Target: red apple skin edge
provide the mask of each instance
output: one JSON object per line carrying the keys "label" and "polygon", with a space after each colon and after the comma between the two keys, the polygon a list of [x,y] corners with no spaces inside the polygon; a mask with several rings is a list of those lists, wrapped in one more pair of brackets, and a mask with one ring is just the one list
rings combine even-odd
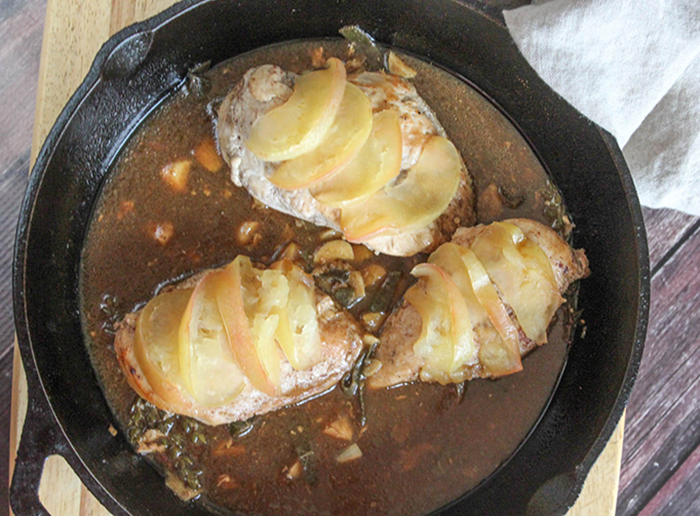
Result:
{"label": "red apple skin edge", "polygon": [[255,388],[269,396],[277,396],[277,390],[269,378],[257,354],[246,315],[244,310],[241,291],[240,265],[237,259],[223,270],[216,273],[221,275],[217,282],[216,295],[218,305],[232,352],[239,366]]}

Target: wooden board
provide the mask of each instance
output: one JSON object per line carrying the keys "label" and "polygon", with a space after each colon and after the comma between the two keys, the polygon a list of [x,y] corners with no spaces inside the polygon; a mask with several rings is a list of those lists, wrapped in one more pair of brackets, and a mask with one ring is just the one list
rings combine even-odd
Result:
{"label": "wooden board", "polygon": [[[114,33],[131,23],[143,20],[174,4],[174,0],[48,0],[39,77],[32,154],[32,164],[48,132],[66,102],[81,83],[101,45]],[[609,443],[591,471],[578,502],[569,512],[569,516],[611,516],[615,513],[624,427],[624,417]],[[49,512],[55,516],[80,516],[108,514],[83,485],[61,457],[55,456],[46,461],[40,489],[40,498]],[[27,403],[26,382],[18,353],[15,349],[11,441],[10,474],[11,476]]]}

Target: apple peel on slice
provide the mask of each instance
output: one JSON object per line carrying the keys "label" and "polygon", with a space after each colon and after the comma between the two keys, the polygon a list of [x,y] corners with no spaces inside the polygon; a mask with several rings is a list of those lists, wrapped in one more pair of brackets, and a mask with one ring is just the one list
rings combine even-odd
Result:
{"label": "apple peel on slice", "polygon": [[232,353],[216,298],[216,291],[223,275],[217,270],[206,275],[193,291],[179,326],[179,352],[181,376],[186,387],[200,404],[206,406],[222,406],[231,402],[244,388],[244,377]]}
{"label": "apple peel on slice", "polygon": [[[467,267],[462,258],[461,251],[462,247],[452,242],[448,242],[443,244],[429,256],[428,262],[435,265],[448,274],[459,290],[465,302],[470,315],[472,326],[476,332],[480,327],[487,326],[494,328],[486,311],[477,298],[473,288]],[[478,349],[475,345],[474,355],[471,364],[478,364]]]}
{"label": "apple peel on slice", "polygon": [[295,158],[284,162],[271,173],[269,181],[281,188],[289,190],[304,188],[314,184],[337,173],[355,158],[367,140],[373,128],[372,106],[368,98],[357,86],[347,83],[343,98],[332,125],[321,142],[314,149]]}
{"label": "apple peel on slice", "polygon": [[310,189],[311,193],[320,203],[332,207],[341,207],[351,204],[361,202],[378,191],[400,174],[402,155],[402,137],[398,112],[390,109],[374,114],[372,129],[369,137],[356,157],[336,174],[314,186]]}
{"label": "apple peel on slice", "polygon": [[153,391],[160,399],[159,408],[173,412],[176,412],[192,405],[192,401],[185,387],[180,370],[178,337],[180,322],[189,302],[193,289],[176,289],[159,295],[150,300],[138,316],[134,338],[134,352],[136,360]]}
{"label": "apple peel on slice", "polygon": [[467,268],[475,295],[485,310],[501,338],[501,340],[492,339],[482,344],[479,352],[480,360],[485,369],[495,377],[510,374],[522,370],[518,331],[509,316],[506,309],[482,264],[470,249],[460,248],[460,253]]}
{"label": "apple peel on slice", "polygon": [[462,168],[461,158],[458,151],[448,139],[440,136],[432,136],[425,144],[418,162],[408,171],[406,177],[394,184],[387,185],[363,202],[345,207],[341,210],[340,225],[348,241],[361,242],[384,233],[407,232],[429,225],[443,213],[457,192]]}
{"label": "apple peel on slice", "polygon": [[254,388],[270,396],[275,396],[279,388],[279,381],[275,383],[274,378],[270,378],[259,356],[244,305],[242,289],[242,269],[248,271],[253,268],[248,257],[239,256],[222,271],[221,281],[217,282],[216,298],[232,352],[239,366]]}
{"label": "apple peel on slice", "polygon": [[293,159],[314,149],[321,143],[334,122],[342,100],[346,86],[346,71],[343,62],[336,58],[330,58],[327,62],[327,68],[298,76],[295,82],[294,91],[289,99],[283,104],[271,110],[258,118],[252,126],[250,135],[244,145],[259,158],[265,161],[280,161]]}

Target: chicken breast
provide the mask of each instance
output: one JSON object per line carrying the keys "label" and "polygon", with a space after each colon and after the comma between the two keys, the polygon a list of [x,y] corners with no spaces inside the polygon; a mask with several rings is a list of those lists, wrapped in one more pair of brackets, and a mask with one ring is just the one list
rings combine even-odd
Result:
{"label": "chicken breast", "polygon": [[[254,388],[246,377],[242,392],[230,404],[222,407],[208,407],[199,405],[190,399],[185,407],[178,407],[178,413],[188,416],[210,425],[216,425],[248,419],[255,415],[261,415],[314,397],[334,387],[347,371],[351,369],[363,349],[362,331],[350,315],[338,308],[330,297],[316,290],[316,306],[322,349],[322,360],[307,370],[295,370],[285,358],[281,362],[281,396],[271,397]],[[114,344],[117,358],[129,384],[142,397],[158,406],[163,406],[147,379],[136,358],[134,350],[136,326],[140,311],[128,314],[118,326]],[[200,274],[179,284],[175,288],[193,288],[204,275]]]}
{"label": "chicken breast", "polygon": [[[284,103],[292,94],[296,75],[273,65],[264,65],[249,70],[224,100],[218,111],[217,136],[222,155],[231,168],[231,179],[237,186],[246,188],[251,195],[269,207],[316,224],[339,230],[340,210],[320,204],[307,189],[285,190],[273,185],[267,178],[280,163],[265,162],[256,157],[244,144],[255,121],[262,115]],[[348,76],[348,81],[360,88],[369,97],[374,114],[390,108],[399,112],[402,140],[402,170],[406,171],[416,164],[426,141],[432,135],[446,136],[445,132],[431,109],[419,95],[412,84],[398,76],[375,72],[365,72]],[[449,238],[458,227],[475,224],[474,197],[472,183],[466,168],[462,162],[461,176],[456,194],[442,215],[426,227],[396,235],[380,235],[363,242],[369,248],[387,255],[410,256],[422,251],[430,251]]]}
{"label": "chicken breast", "polygon": [[[421,334],[423,322],[418,312],[410,303],[404,301],[389,317],[382,331],[379,347],[374,357],[382,363],[381,369],[368,379],[368,385],[372,388],[384,388],[418,380],[424,361],[414,353],[413,348]],[[574,250],[552,229],[537,222],[525,219],[511,219],[506,221],[519,227],[527,237],[541,248],[551,263],[555,281],[560,293],[564,293],[573,282],[589,275],[588,261],[583,250]],[[453,243],[467,247],[487,226],[480,226],[459,229],[452,238]],[[509,316],[518,329],[520,353],[522,357],[538,345],[527,337],[520,326],[512,309],[506,305]],[[479,363],[469,368],[468,379],[490,376]],[[487,328],[474,328],[474,338],[477,344],[484,339],[489,338],[489,332],[494,332],[493,327]]]}

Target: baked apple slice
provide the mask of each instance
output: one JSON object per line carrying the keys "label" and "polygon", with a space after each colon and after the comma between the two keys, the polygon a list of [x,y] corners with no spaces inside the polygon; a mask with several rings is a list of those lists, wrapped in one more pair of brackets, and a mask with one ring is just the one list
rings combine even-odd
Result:
{"label": "baked apple slice", "polygon": [[318,363],[322,360],[322,348],[316,310],[316,303],[315,288],[313,279],[290,260],[284,259],[272,265],[272,269],[281,271],[288,281],[289,293],[286,306],[273,313],[279,314],[279,322],[276,335],[279,344],[287,359],[295,370],[306,370]]}
{"label": "baked apple slice", "polygon": [[289,291],[288,283],[283,274],[275,270],[262,270],[254,268],[250,260],[246,258],[242,261],[241,271],[242,293],[243,306],[249,323],[257,355],[269,380],[275,387],[275,396],[280,394],[282,352],[276,338],[277,329],[279,321],[279,311],[283,310],[287,304]]}
{"label": "baked apple slice", "polygon": [[546,342],[546,330],[555,312],[562,302],[554,277],[551,263],[540,247],[526,237],[521,229],[510,223],[496,222],[483,231],[472,243],[471,248],[501,293],[505,302],[510,305],[527,337],[539,344]]}
{"label": "baked apple slice", "polygon": [[206,275],[193,291],[179,326],[179,355],[181,376],[185,385],[194,396],[197,402],[204,406],[221,406],[229,403],[242,391],[244,384],[244,377],[232,353],[216,299],[216,290],[222,279],[222,273],[217,270]]}
{"label": "baked apple slice", "polygon": [[172,291],[160,294],[148,302],[139,315],[134,334],[134,355],[153,391],[163,402],[163,409],[176,412],[178,407],[189,406],[191,402],[185,388],[180,369],[178,336],[180,323],[192,294],[193,288]]}
{"label": "baked apple slice", "polygon": [[311,188],[311,194],[322,204],[333,207],[340,207],[354,203],[361,202],[378,191],[397,176],[401,170],[402,152],[402,138],[398,112],[390,109],[375,114],[373,118],[372,130],[368,139],[357,156],[336,174]]}
{"label": "baked apple slice", "polygon": [[278,187],[289,190],[304,188],[309,186],[335,174],[353,160],[368,139],[373,127],[372,107],[368,97],[357,87],[349,83],[345,87],[343,98],[332,125],[319,145],[314,149],[293,159],[284,162],[270,174],[269,180]]}
{"label": "baked apple slice", "polygon": [[[245,375],[256,389],[270,396],[274,396],[279,388],[279,376],[275,377],[275,373],[274,356],[261,357],[259,353],[268,349],[259,349],[259,344],[266,344],[259,338],[255,338],[246,311],[243,294],[243,284],[249,282],[246,276],[250,275],[253,268],[249,258],[243,256],[239,256],[222,271],[221,280],[217,282],[215,295],[228,339],[229,344],[236,361]],[[250,307],[249,295],[245,297]],[[259,323],[258,331],[263,329]],[[265,358],[267,363],[263,362]]]}
{"label": "baked apple slice", "polygon": [[[429,262],[435,264],[445,271],[455,282],[465,300],[472,322],[475,340],[478,344],[475,348],[475,356],[471,366],[479,363],[480,356],[484,362],[482,365],[490,376],[497,377],[517,370],[517,364],[511,362],[510,355],[506,355],[504,359],[497,359],[502,350],[510,349],[492,323],[487,311],[476,296],[466,264],[462,257],[462,248],[452,242],[441,245],[429,258]],[[498,315],[503,315],[503,310],[498,306],[494,311]],[[491,299],[495,304],[496,300],[492,295],[486,294],[486,298]],[[512,331],[508,327],[507,332]]]}
{"label": "baked apple slice", "polygon": [[397,232],[406,232],[427,226],[443,213],[456,193],[461,173],[461,159],[457,150],[449,140],[440,136],[431,136],[424,146],[418,162],[407,173],[406,177],[372,195],[364,202],[344,207],[341,212],[340,225],[348,241],[360,242],[382,234]]}
{"label": "baked apple slice", "polygon": [[445,384],[465,380],[466,372],[463,366],[474,362],[475,348],[470,316],[465,301],[451,277],[436,265],[423,263],[413,268],[412,273],[420,281],[406,292],[405,298],[420,314],[422,321],[422,332],[413,347],[414,353],[424,361],[420,376],[423,381],[435,381]]}
{"label": "baked apple slice", "polygon": [[495,377],[506,375],[522,370],[518,331],[510,318],[506,309],[482,264],[472,250],[460,247],[460,253],[467,268],[474,293],[479,302],[486,312],[501,339],[492,339],[487,342],[482,343],[479,353],[480,360],[485,370]]}
{"label": "baked apple slice", "polygon": [[314,71],[297,77],[292,95],[284,104],[271,110],[256,120],[251,129],[250,137],[245,141],[245,146],[259,158],[265,161],[280,161],[293,159],[314,149],[320,144],[333,123],[341,103],[346,85],[346,73],[344,63],[336,58],[329,58],[326,69]]}

